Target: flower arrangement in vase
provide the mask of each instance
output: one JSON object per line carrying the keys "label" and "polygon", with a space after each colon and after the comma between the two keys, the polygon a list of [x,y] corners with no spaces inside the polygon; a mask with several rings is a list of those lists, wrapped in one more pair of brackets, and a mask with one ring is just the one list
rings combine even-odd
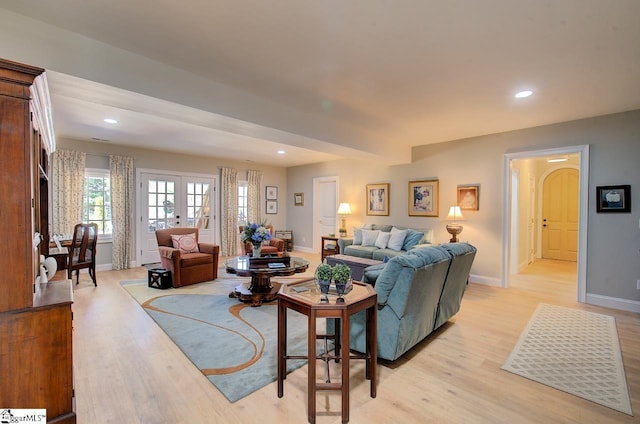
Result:
{"label": "flower arrangement in vase", "polygon": [[259,257],[261,248],[263,241],[267,241],[271,239],[270,231],[266,228],[264,224],[251,223],[245,226],[241,235],[241,240],[243,243],[250,242],[253,246],[252,257]]}

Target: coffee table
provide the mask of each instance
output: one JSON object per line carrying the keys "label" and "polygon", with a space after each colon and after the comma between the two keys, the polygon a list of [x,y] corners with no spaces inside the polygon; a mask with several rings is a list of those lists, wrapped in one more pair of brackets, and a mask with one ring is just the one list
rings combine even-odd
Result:
{"label": "coffee table", "polygon": [[[308,269],[309,263],[306,259],[298,257],[272,258],[261,258],[257,261],[249,256],[241,256],[228,259],[225,263],[226,271],[240,276],[246,276],[251,277],[250,282],[241,284],[235,287],[233,291],[228,296],[244,302],[251,302],[252,307],[260,306],[264,302],[269,302],[276,299],[280,284],[276,282],[272,282],[271,278],[275,276],[286,276],[304,272]],[[283,267],[277,268],[269,268],[269,262],[273,263],[284,262]]]}

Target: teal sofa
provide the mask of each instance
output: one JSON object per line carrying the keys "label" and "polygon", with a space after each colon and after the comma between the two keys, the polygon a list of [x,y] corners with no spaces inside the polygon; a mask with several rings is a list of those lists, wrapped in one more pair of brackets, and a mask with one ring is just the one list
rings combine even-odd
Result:
{"label": "teal sofa", "polygon": [[[363,258],[382,261],[388,258],[406,254],[412,248],[431,243],[432,235],[432,229],[412,229],[399,226],[371,224],[360,228],[354,228],[354,236],[349,238],[342,238],[338,239],[338,244],[341,254]],[[367,237],[362,234],[368,232],[378,232],[378,235],[390,237],[390,233],[398,230],[406,232],[400,243],[395,246],[388,246],[387,243],[375,239],[371,242],[367,243]]]}
{"label": "teal sofa", "polygon": [[[464,243],[449,243],[437,246],[416,247],[403,255],[394,257],[385,264],[371,266],[365,270],[364,281],[373,284],[378,296],[377,350],[379,358],[394,361],[446,322],[459,311],[462,299],[476,251],[474,246]],[[364,311],[352,316],[350,320],[350,349],[360,352],[365,352],[366,331]],[[333,320],[327,320],[327,332],[332,335],[334,326]]]}

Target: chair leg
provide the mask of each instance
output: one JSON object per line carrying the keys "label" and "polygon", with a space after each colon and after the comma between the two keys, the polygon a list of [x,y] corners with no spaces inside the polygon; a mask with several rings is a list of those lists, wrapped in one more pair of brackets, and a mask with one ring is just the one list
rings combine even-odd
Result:
{"label": "chair leg", "polygon": [[79,271],[81,270],[77,269],[76,270],[76,283],[78,286],[79,282]]}
{"label": "chair leg", "polygon": [[95,287],[97,287],[97,285],[95,273],[95,269],[92,267],[90,267],[89,270],[90,277],[92,278],[93,282]]}

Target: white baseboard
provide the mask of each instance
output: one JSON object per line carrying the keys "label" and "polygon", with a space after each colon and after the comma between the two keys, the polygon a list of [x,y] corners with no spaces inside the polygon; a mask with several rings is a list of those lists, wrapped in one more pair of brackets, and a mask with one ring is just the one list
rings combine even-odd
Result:
{"label": "white baseboard", "polygon": [[631,312],[640,313],[640,301],[631,300],[611,297],[602,295],[592,294],[587,293],[586,298],[586,303],[589,304],[617,309]]}
{"label": "white baseboard", "polygon": [[[313,248],[304,247],[300,246],[294,245],[294,250],[301,251],[307,253],[314,253],[314,252]],[[320,252],[318,252],[318,255],[320,255]]]}
{"label": "white baseboard", "polygon": [[496,278],[478,275],[474,274],[470,274],[469,278],[469,282],[481,284],[491,286],[498,287],[502,287],[502,284],[500,279]]}

